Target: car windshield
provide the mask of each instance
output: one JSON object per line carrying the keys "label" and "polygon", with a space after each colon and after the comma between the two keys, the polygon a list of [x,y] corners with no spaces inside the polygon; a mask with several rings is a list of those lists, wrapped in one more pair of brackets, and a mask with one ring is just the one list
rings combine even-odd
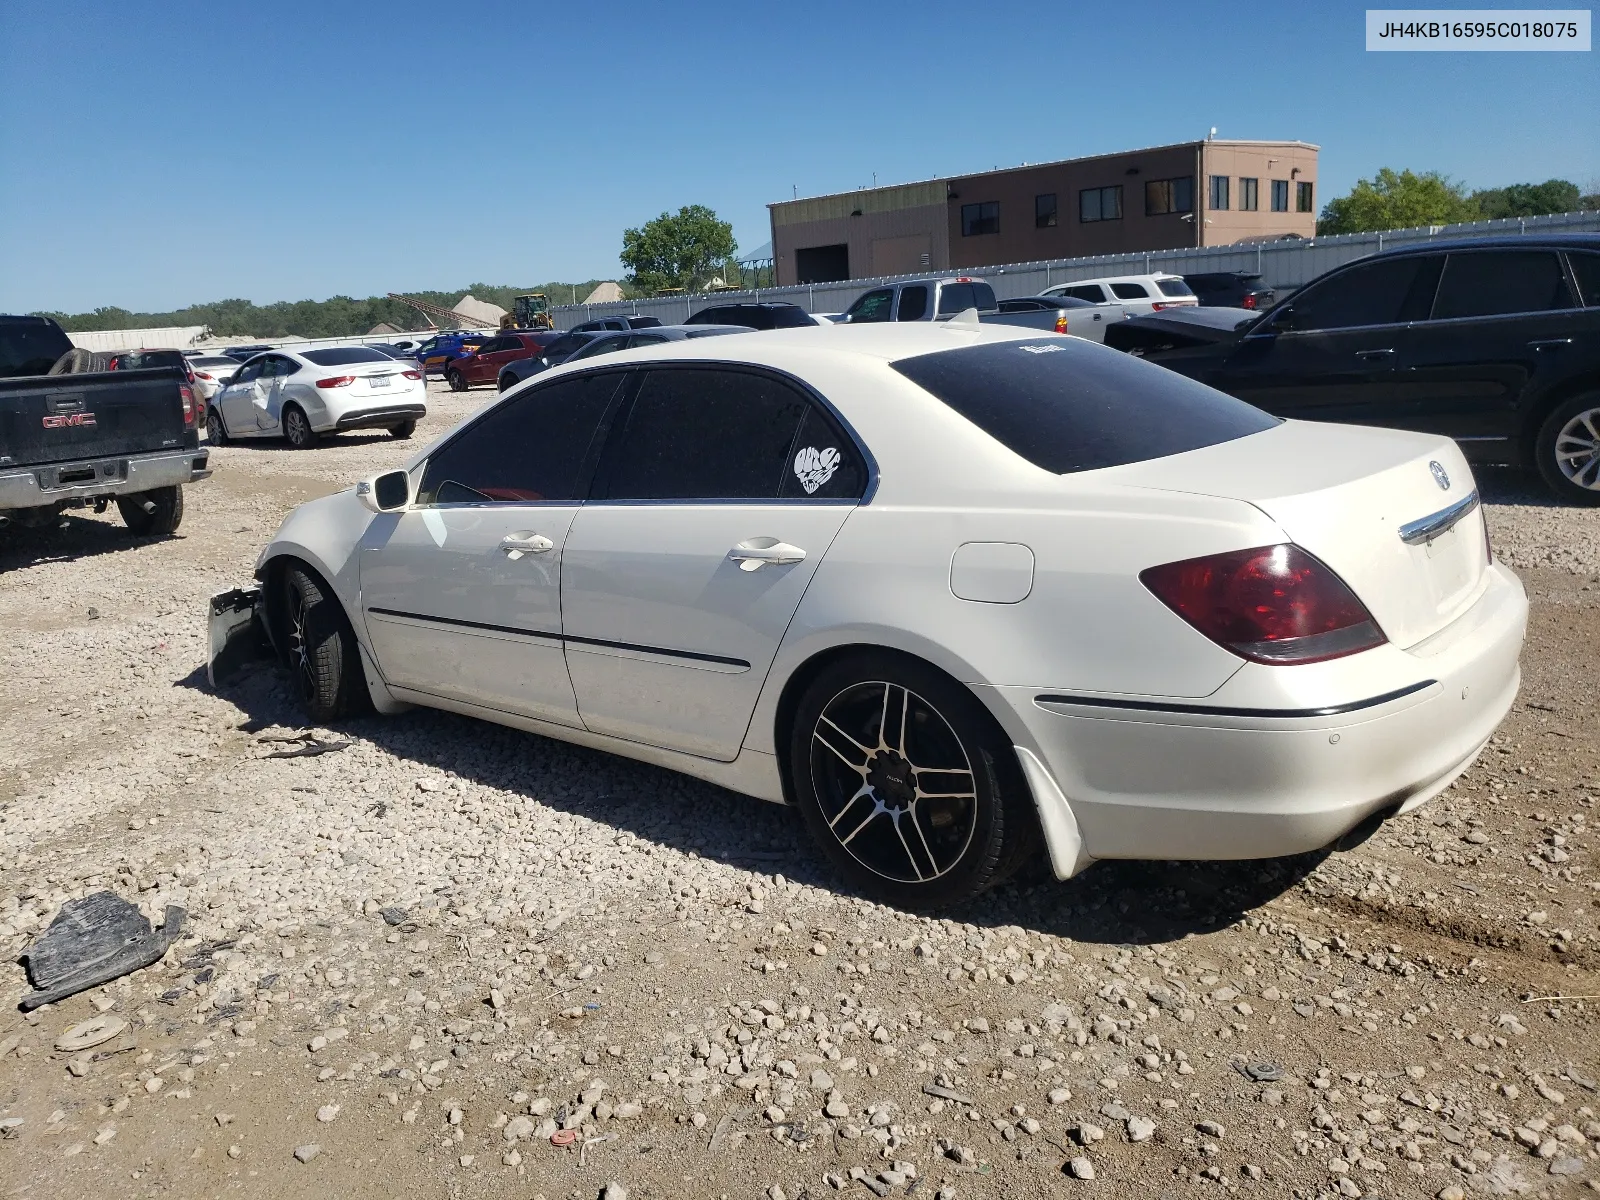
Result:
{"label": "car windshield", "polygon": [[1182,278],[1163,278],[1156,281],[1157,286],[1162,293],[1167,296],[1184,297],[1191,297],[1195,294],[1187,283]]}
{"label": "car windshield", "polygon": [[936,352],[893,362],[894,369],[940,400],[1021,457],[1049,472],[1065,474],[1128,464],[1181,453],[1247,436],[1275,426],[1279,420],[1245,403],[1158,366],[1091,344],[1068,338],[994,343]]}
{"label": "car windshield", "polygon": [[318,366],[334,366],[354,364],[393,361],[390,357],[378,351],[363,347],[337,347],[325,349],[302,351],[300,356]]}

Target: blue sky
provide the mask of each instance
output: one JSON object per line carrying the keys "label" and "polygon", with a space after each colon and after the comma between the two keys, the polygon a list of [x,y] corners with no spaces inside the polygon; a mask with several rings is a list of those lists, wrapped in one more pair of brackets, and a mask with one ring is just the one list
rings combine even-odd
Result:
{"label": "blue sky", "polygon": [[1216,126],[1221,137],[1306,139],[1322,146],[1319,203],[1383,166],[1441,170],[1478,187],[1560,176],[1590,187],[1600,178],[1600,64],[1594,53],[1367,54],[1361,6],[1350,4],[885,4],[842,3],[633,5],[352,3],[280,0],[268,5],[5,0],[0,22],[0,312],[119,305],[148,311],[234,296],[263,301],[617,275],[621,230],[686,203],[706,203],[731,222],[743,249],[768,241],[767,202],[884,183],[1189,140]]}

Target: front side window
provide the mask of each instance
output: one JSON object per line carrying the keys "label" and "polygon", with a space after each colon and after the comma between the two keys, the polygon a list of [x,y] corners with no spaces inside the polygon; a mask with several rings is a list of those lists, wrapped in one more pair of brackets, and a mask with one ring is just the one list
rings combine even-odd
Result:
{"label": "front side window", "polygon": [[1271,180],[1271,207],[1273,212],[1288,212],[1288,180]]}
{"label": "front side window", "polygon": [[1295,296],[1286,314],[1289,328],[1295,331],[1316,331],[1393,324],[1426,316],[1443,257],[1420,255],[1372,262],[1347,269]]}
{"label": "front side window", "polygon": [[982,203],[963,205],[961,209],[962,237],[999,234],[999,202],[984,202]]}
{"label": "front side window", "polygon": [[[777,499],[796,452],[795,445],[812,403],[795,387],[762,373],[696,367],[652,370],[646,376],[622,426],[612,440],[604,468],[603,498],[610,500],[701,501],[769,501]],[[805,456],[812,483],[829,472],[819,445],[815,462]]]}
{"label": "front side window", "polygon": [[1036,228],[1048,228],[1057,226],[1057,199],[1055,193],[1037,195],[1035,203],[1036,215]]}
{"label": "front side window", "polygon": [[1216,211],[1224,211],[1230,208],[1230,177],[1225,175],[1212,175],[1209,179],[1209,209]]}
{"label": "front side window", "polygon": [[1433,320],[1537,312],[1575,307],[1558,255],[1552,251],[1505,250],[1470,253],[1449,254],[1432,311]]}
{"label": "front side window", "polygon": [[1240,202],[1239,207],[1241,211],[1258,211],[1258,179],[1251,177],[1240,177]]}
{"label": "front side window", "polygon": [[624,374],[609,371],[558,380],[507,400],[464,429],[429,458],[418,495],[418,504],[521,504],[547,502],[582,502],[603,419]]}
{"label": "front side window", "polygon": [[1237,439],[1276,426],[1278,420],[1245,403],[1192,380],[1129,355],[1104,353],[1099,348],[1068,337],[1045,341],[1017,341],[965,347],[898,360],[893,368],[1022,458],[1049,472],[1065,474],[1144,461]]}
{"label": "front side window", "polygon": [[851,323],[884,322],[891,320],[894,295],[893,289],[876,289],[861,296],[847,311],[846,320]]}
{"label": "front side window", "polygon": [[1315,186],[1310,182],[1303,181],[1296,184],[1296,211],[1300,213],[1310,213],[1314,211],[1313,195]]}
{"label": "front side window", "polygon": [[1170,179],[1146,181],[1145,190],[1145,215],[1158,215],[1193,212],[1193,177],[1187,176]]}
{"label": "front side window", "polygon": [[901,288],[897,316],[898,321],[917,321],[925,318],[928,311],[928,288],[924,285],[918,285]]}
{"label": "front side window", "polygon": [[1107,220],[1113,220],[1122,218],[1122,185],[1080,190],[1080,222],[1085,223]]}
{"label": "front side window", "polygon": [[248,363],[237,372],[234,380],[235,384],[249,382],[259,379],[268,360],[258,359]]}

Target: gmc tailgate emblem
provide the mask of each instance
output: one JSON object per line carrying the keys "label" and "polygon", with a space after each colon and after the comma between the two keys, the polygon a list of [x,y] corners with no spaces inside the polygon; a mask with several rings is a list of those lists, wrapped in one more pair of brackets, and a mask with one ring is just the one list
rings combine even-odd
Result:
{"label": "gmc tailgate emblem", "polygon": [[43,416],[42,421],[44,429],[57,429],[67,427],[94,427],[97,423],[94,414],[89,412],[75,413]]}

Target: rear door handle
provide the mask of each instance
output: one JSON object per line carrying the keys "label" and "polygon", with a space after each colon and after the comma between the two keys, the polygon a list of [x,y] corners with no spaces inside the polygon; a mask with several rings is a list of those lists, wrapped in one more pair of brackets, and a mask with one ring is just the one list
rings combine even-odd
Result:
{"label": "rear door handle", "polygon": [[1355,357],[1360,360],[1372,360],[1391,357],[1395,356],[1395,350],[1391,348],[1385,348],[1381,349],[1377,349],[1357,351]]}
{"label": "rear door handle", "polygon": [[1529,347],[1536,350],[1555,349],[1573,344],[1571,337],[1558,338],[1535,340],[1528,343]]}
{"label": "rear door handle", "polygon": [[769,538],[752,538],[740,543],[729,552],[728,558],[739,563],[741,571],[752,572],[768,564],[783,565],[801,562],[806,558],[806,552],[801,548]]}
{"label": "rear door handle", "polygon": [[554,544],[551,539],[536,533],[506,535],[501,540],[498,547],[514,561],[526,554],[539,554],[551,550]]}

